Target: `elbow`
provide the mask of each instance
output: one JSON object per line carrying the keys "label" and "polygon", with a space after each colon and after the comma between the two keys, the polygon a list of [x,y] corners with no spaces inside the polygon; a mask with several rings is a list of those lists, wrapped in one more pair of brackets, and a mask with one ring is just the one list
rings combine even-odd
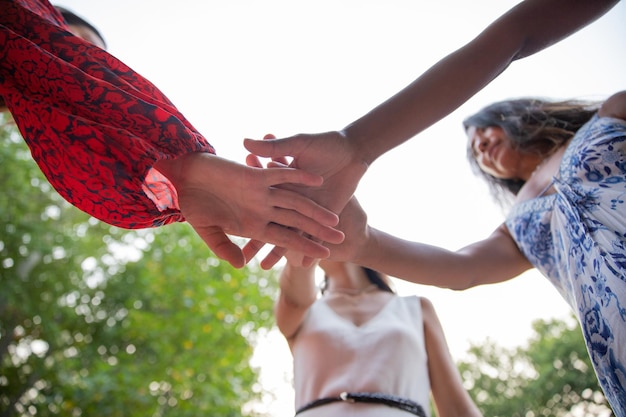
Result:
{"label": "elbow", "polygon": [[455,283],[454,285],[448,287],[448,289],[455,291],[463,291],[471,288],[475,286],[469,283],[463,282],[459,283]]}
{"label": "elbow", "polygon": [[449,282],[446,288],[454,291],[463,291],[480,285],[485,282],[485,278],[484,274],[473,274],[465,272],[458,275],[458,279],[453,280]]}

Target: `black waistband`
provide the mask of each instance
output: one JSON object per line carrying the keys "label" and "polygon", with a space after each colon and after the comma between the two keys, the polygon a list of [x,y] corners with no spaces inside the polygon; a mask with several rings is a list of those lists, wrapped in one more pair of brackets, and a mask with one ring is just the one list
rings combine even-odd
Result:
{"label": "black waistband", "polygon": [[420,417],[427,417],[422,406],[411,400],[401,398],[388,394],[378,393],[356,392],[357,393],[342,392],[339,396],[323,398],[315,400],[303,406],[296,411],[296,415],[312,408],[335,402],[370,403],[384,404],[385,405],[406,411]]}

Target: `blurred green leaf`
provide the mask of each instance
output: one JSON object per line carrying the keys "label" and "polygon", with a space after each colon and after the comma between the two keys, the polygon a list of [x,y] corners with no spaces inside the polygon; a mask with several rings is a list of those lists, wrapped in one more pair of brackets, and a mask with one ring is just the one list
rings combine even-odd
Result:
{"label": "blurred green leaf", "polygon": [[152,230],[129,231],[109,226],[75,209],[56,194],[31,158],[28,149],[12,124],[0,119],[0,305],[0,416],[153,416],[174,415],[178,417],[203,415],[242,416],[242,405],[261,396],[255,387],[257,372],[249,366],[255,333],[272,325],[272,299],[276,291],[275,280],[265,271],[250,268],[234,269],[216,258],[187,224],[176,224]]}
{"label": "blurred green leaf", "polygon": [[526,346],[513,349],[504,349],[488,339],[483,345],[473,345],[468,352],[468,358],[458,364],[463,379],[471,395],[485,416],[498,417],[534,417],[538,416],[555,417],[608,417],[613,415],[603,394],[592,367],[580,329],[572,315],[569,320],[538,320],[533,323],[533,335]]}

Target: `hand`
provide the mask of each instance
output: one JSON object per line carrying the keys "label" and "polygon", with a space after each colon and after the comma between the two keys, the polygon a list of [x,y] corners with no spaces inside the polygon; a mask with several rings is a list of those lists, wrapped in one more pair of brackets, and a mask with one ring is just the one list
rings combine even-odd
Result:
{"label": "hand", "polygon": [[312,199],[322,206],[336,213],[340,212],[351,197],[368,166],[364,159],[359,159],[361,153],[355,149],[344,133],[335,131],[317,134],[300,134],[289,138],[257,140],[245,139],[244,145],[248,151],[255,155],[274,159],[288,157],[294,158],[288,166],[322,176],[325,182],[319,187],[305,187],[301,185],[289,187]]}
{"label": "hand", "polygon": [[[362,250],[369,242],[369,228],[367,222],[367,215],[355,197],[352,197],[341,213],[339,223],[336,228],[344,233],[345,239],[339,244],[335,244],[325,243],[330,251],[329,259],[336,261],[340,261],[358,263],[358,259]],[[301,267],[310,267],[318,261],[306,257],[301,254],[276,246],[267,254],[260,264],[261,268],[267,270],[271,268],[284,256],[291,265]],[[247,257],[254,257],[263,246],[263,243],[256,240],[250,240],[245,246],[243,250]]]}
{"label": "hand", "polygon": [[[270,270],[284,255],[287,259],[288,263],[295,267],[312,267],[315,263],[312,258],[307,258],[301,253],[290,251],[283,247],[275,246],[269,254],[264,259],[260,264],[263,269]],[[261,249],[265,246],[265,242],[252,239],[246,243],[243,249],[244,256],[248,259],[255,257]],[[267,168],[288,168],[288,163],[286,158],[282,157],[277,157],[268,162]],[[256,155],[249,154],[246,159],[246,164],[251,167],[260,168],[264,168],[260,160]],[[265,140],[275,139],[275,135],[269,134],[264,136]]]}
{"label": "hand", "polygon": [[[273,135],[268,135],[262,140],[244,139],[244,147],[254,155],[271,158],[276,165],[287,164],[287,156],[294,158],[288,167],[303,169],[308,172],[320,175],[325,179],[321,187],[308,187],[285,185],[285,187],[309,197],[321,205],[337,213],[341,211],[356,189],[358,183],[366,171],[368,166],[364,159],[359,158],[360,152],[352,147],[351,143],[342,131],[316,134],[302,134],[282,139],[275,139]],[[269,269],[279,261],[286,252],[285,248],[275,247],[271,252],[261,263],[262,268]],[[254,257],[265,244],[261,241],[250,240],[243,249],[247,257]],[[312,259],[307,256],[302,256],[302,266],[310,265]],[[262,163],[249,158],[248,164],[257,167],[262,167]]]}
{"label": "hand", "polygon": [[335,214],[298,193],[275,187],[281,184],[295,184],[305,187],[318,187],[322,181],[320,177],[295,169],[262,169],[245,166],[208,153],[191,153],[170,161],[160,161],[154,166],[170,179],[177,190],[180,209],[185,219],[218,257],[227,261],[235,267],[242,267],[249,260],[241,249],[227,238],[227,234],[246,237],[280,246],[317,258],[327,258],[330,250],[312,239],[340,244],[344,235],[332,227],[339,221]]}
{"label": "hand", "polygon": [[345,239],[339,244],[326,243],[330,251],[329,259],[339,261],[360,264],[359,257],[363,249],[369,242],[370,236],[367,215],[354,195],[349,201],[341,213],[339,219],[339,223],[336,228],[344,233]]}

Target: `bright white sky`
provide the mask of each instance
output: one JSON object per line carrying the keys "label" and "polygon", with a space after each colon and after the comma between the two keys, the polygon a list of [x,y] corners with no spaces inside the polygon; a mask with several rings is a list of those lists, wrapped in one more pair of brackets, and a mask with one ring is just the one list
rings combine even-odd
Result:
{"label": "bright white sky", "polygon": [[[260,138],[270,132],[280,137],[302,132],[315,132],[340,129],[401,89],[445,55],[463,45],[518,1],[514,0],[441,1],[415,0],[322,0],[314,1],[264,0],[178,0],[109,0],[105,1],[57,0],[52,3],[67,7],[92,22],[105,36],[111,53],[156,84],[217,149],[218,155],[243,162],[246,154],[241,142],[244,137]],[[460,125],[463,118],[489,103],[517,96],[601,99],[626,87],[626,2],[622,2],[603,18],[557,45],[511,66],[504,74],[446,119],[379,159],[362,180],[357,195],[373,226],[404,238],[456,249],[486,236],[502,222],[504,216],[487,193],[486,186],[471,174],[465,159],[465,137]],[[429,287],[397,283],[400,294],[418,294],[431,298],[438,310],[454,358],[462,359],[470,342],[480,343],[488,337],[507,347],[522,344],[529,338],[532,320],[567,316],[570,309],[541,274],[531,271],[508,283],[458,292]],[[278,417],[293,415],[293,395],[289,384],[291,357],[281,337],[271,337],[260,347],[257,362],[264,365],[263,381],[276,398],[263,409]]]}

